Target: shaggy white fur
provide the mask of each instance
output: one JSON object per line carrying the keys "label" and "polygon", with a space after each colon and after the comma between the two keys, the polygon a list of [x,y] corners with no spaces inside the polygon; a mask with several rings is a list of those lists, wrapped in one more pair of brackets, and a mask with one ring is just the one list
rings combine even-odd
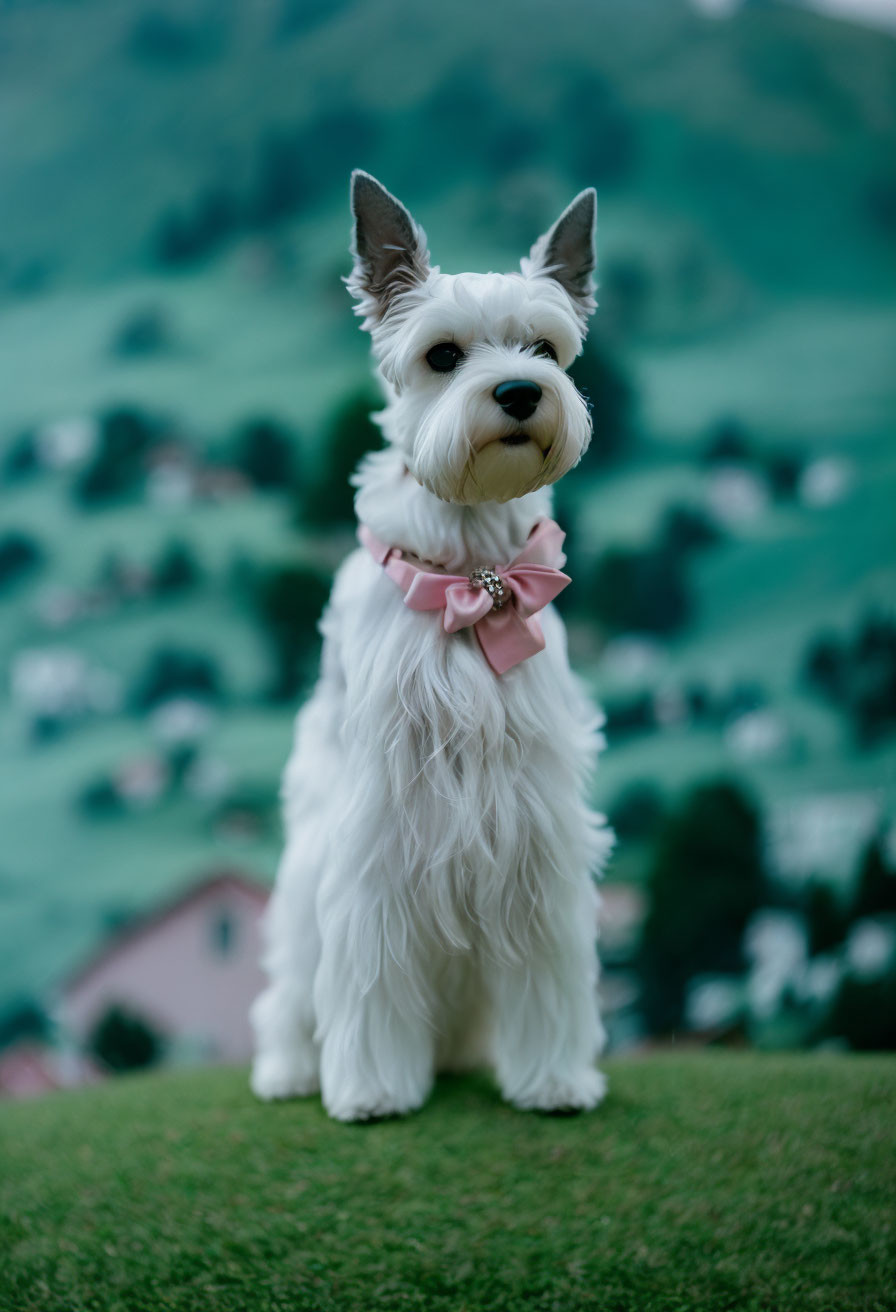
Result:
{"label": "shaggy white fur", "polygon": [[[596,892],[592,879],[607,857],[612,836],[586,802],[588,780],[601,744],[600,719],[569,670],[563,626],[551,607],[540,613],[546,648],[498,677],[488,666],[471,629],[445,633],[439,612],[416,612],[405,606],[403,593],[366,551],[358,549],[341,566],[322,623],[324,643],[320,680],[297,720],[295,743],[282,786],[288,840],[267,917],[265,965],[271,983],[252,1007],[257,1046],[251,1086],[264,1099],[321,1092],[329,1114],[345,1121],[409,1112],[424,1101],[436,1071],[492,1062],[504,1096],[525,1109],[586,1109],[600,1101],[605,1081],[594,1065],[603,1037],[596,1002]],[[591,435],[587,409],[564,371],[580,349],[592,300],[594,192],[583,192],[534,248],[521,274],[447,276],[429,265],[425,236],[400,204],[367,174],[354,174],[355,268],[349,283],[372,339],[388,401],[379,421],[389,445],[366,459],[356,477],[358,518],[381,540],[449,573],[507,564],[520,552],[535,524],[550,514],[550,485],[577,463]],[[502,381],[535,382],[542,391],[531,416],[509,415],[493,394]],[[457,364],[439,371],[426,359],[434,345],[452,343]]]}

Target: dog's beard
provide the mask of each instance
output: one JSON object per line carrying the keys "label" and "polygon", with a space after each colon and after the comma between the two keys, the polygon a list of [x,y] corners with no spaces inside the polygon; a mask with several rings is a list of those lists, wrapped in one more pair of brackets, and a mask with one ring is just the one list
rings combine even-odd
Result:
{"label": "dog's beard", "polygon": [[591,430],[587,407],[569,379],[558,371],[556,378],[542,384],[542,397],[534,414],[523,422],[506,415],[495,402],[492,392],[498,378],[456,380],[418,421],[411,456],[412,471],[418,481],[443,500],[464,504],[511,501],[559,479],[576,464],[589,441]]}

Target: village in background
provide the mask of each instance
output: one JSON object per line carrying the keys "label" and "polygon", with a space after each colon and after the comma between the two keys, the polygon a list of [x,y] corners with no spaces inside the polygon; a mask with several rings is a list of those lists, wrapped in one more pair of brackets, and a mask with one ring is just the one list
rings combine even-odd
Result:
{"label": "village in background", "polygon": [[349,170],[362,165],[403,198],[427,230],[434,260],[446,269],[511,269],[579,188],[599,189],[599,313],[574,376],[594,412],[595,439],[579,468],[556,489],[573,584],[560,598],[575,667],[606,711],[608,747],[592,790],[620,840],[601,892],[602,992],[615,1051],[672,1042],[870,1049],[896,1046],[896,37],[781,3],[710,6],[643,0],[636,24],[624,4],[561,0],[535,46],[503,5],[455,0],[451,23],[404,0],[21,1],[0,13],[0,193],[0,681],[0,1033],[0,1096],[21,1096],[164,1062],[248,1061],[248,1006],[260,987],[259,924],[280,851],[278,788],[296,711],[315,676],[318,621],[334,570],[355,540],[349,475],[363,452],[380,444],[368,351],[346,292]]}

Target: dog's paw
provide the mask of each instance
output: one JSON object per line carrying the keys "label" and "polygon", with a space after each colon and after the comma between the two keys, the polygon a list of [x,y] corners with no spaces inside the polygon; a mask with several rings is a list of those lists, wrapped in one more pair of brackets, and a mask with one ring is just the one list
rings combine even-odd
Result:
{"label": "dog's paw", "polygon": [[607,1088],[606,1076],[594,1068],[587,1068],[572,1076],[566,1077],[549,1077],[534,1089],[522,1096],[513,1098],[512,1103],[522,1109],[561,1114],[591,1110],[597,1106],[605,1096]]}
{"label": "dog's paw", "polygon": [[331,1118],[343,1122],[367,1122],[403,1116],[419,1109],[426,1096],[426,1092],[415,1098],[401,1097],[384,1091],[370,1090],[364,1093],[356,1094],[347,1093],[343,1095],[324,1099],[325,1107]]}
{"label": "dog's paw", "polygon": [[265,1054],[256,1058],[252,1068],[250,1086],[255,1095],[265,1101],[281,1100],[313,1094],[320,1088],[316,1068],[311,1068],[307,1062],[293,1062],[278,1055]]}

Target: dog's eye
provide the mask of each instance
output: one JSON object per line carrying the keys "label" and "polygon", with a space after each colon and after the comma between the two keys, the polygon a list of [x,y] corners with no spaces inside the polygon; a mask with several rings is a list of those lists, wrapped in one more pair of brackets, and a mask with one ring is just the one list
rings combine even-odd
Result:
{"label": "dog's eye", "polygon": [[436,372],[445,373],[452,371],[463,358],[463,352],[457,345],[451,342],[444,342],[435,345],[427,352],[426,359],[431,368]]}
{"label": "dog's eye", "polygon": [[542,339],[534,344],[532,349],[535,355],[550,359],[557,363],[557,353],[554,347],[549,341]]}

